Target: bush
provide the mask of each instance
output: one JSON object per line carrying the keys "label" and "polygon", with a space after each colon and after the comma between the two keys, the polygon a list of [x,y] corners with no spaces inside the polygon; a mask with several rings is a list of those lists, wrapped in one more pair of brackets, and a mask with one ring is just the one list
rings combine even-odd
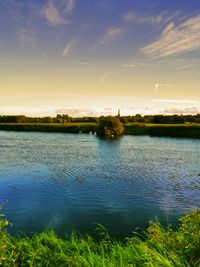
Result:
{"label": "bush", "polygon": [[97,135],[101,137],[108,138],[115,138],[122,135],[124,131],[124,128],[122,124],[118,118],[110,116],[106,117],[101,117],[99,121],[99,123],[97,127]]}

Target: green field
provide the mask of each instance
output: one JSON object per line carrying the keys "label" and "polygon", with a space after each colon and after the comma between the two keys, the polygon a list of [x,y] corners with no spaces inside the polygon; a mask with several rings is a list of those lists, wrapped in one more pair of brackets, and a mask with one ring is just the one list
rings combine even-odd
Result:
{"label": "green field", "polygon": [[[188,123],[182,124],[154,124],[132,123],[124,124],[124,134],[135,135],[163,136],[164,137],[174,137],[195,138],[200,138],[200,124],[192,124]],[[19,131],[30,131],[53,132],[76,133],[88,133],[96,131],[97,123],[85,123],[87,122],[79,123],[74,122],[72,123],[0,123],[0,130]]]}
{"label": "green field", "polygon": [[19,237],[12,237],[5,229],[10,226],[7,220],[1,219],[0,222],[0,265],[7,267],[38,267],[47,266],[51,267],[55,266],[88,267],[141,267],[145,266],[158,267],[186,267],[190,266],[194,267],[200,266],[200,209],[189,214],[179,220],[181,224],[178,230],[175,231],[170,228],[165,229],[157,222],[151,223],[149,228],[142,238],[139,234],[125,239],[124,242],[116,241],[110,238],[107,232],[104,228],[99,226],[99,234],[100,238],[97,242],[90,236],[82,236],[73,234],[67,239],[61,239],[52,231],[43,232],[35,235],[29,238],[25,236]]}

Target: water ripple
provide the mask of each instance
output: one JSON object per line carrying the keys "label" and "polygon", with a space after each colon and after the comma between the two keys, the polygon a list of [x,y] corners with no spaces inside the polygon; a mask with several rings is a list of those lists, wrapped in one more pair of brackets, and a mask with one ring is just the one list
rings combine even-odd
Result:
{"label": "water ripple", "polygon": [[105,225],[114,236],[129,235],[136,226],[145,227],[149,220],[157,218],[166,223],[176,221],[177,216],[185,214],[190,209],[200,208],[200,169],[199,165],[200,155],[200,141],[196,140],[161,138],[125,136],[119,142],[103,141],[91,135],[85,135],[37,133],[26,133],[6,132],[0,131],[0,203],[4,203],[4,211],[10,220],[14,223],[13,232],[22,231],[29,233],[43,230],[52,226],[59,234],[66,234],[73,230],[84,232],[92,231],[95,223],[100,223]]}

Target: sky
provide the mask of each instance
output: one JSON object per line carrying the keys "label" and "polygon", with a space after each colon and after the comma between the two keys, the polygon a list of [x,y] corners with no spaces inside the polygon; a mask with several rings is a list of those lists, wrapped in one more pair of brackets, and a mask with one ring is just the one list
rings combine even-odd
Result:
{"label": "sky", "polygon": [[147,114],[200,114],[200,0],[97,0],[0,0],[0,115],[13,114],[24,114],[30,116],[53,116],[59,113],[64,113],[73,116],[94,116],[116,114],[119,108],[122,115]]}

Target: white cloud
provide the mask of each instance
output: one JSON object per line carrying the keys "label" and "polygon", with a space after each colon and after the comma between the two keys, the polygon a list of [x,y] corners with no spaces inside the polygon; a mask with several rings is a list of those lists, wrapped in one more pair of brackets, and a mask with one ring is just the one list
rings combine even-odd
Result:
{"label": "white cloud", "polygon": [[117,113],[111,108],[94,108],[96,109],[88,108],[76,108],[66,107],[68,108],[63,108],[55,110],[55,113],[58,114],[67,114],[72,117],[82,117],[86,116],[91,117],[98,117],[104,115],[116,115]]}
{"label": "white cloud", "polygon": [[195,50],[200,48],[200,15],[193,17],[184,21],[177,26],[173,23],[168,24],[161,34],[160,38],[156,41],[142,48],[141,47],[141,52],[148,56],[155,57],[164,57],[187,52]]}
{"label": "white cloud", "polygon": [[67,57],[70,53],[72,49],[73,46],[71,42],[70,42],[67,44],[66,45],[63,51],[63,52],[62,56],[63,54],[63,57]]}
{"label": "white cloud", "polygon": [[180,114],[187,115],[185,114],[190,115],[194,115],[200,113],[200,106],[195,106],[193,107],[172,107],[167,109],[161,110],[162,115],[163,114],[167,114],[170,115],[177,114],[182,115]]}
{"label": "white cloud", "polygon": [[49,107],[41,108],[37,107],[23,106],[0,106],[0,114],[3,115],[22,115],[33,116],[37,115],[42,116],[46,116],[53,115],[53,109]]}
{"label": "white cloud", "polygon": [[42,14],[52,26],[56,26],[64,24],[68,24],[68,22],[64,16],[61,13],[55,6],[52,1],[53,0],[49,0],[46,6],[44,6],[42,10]]}

